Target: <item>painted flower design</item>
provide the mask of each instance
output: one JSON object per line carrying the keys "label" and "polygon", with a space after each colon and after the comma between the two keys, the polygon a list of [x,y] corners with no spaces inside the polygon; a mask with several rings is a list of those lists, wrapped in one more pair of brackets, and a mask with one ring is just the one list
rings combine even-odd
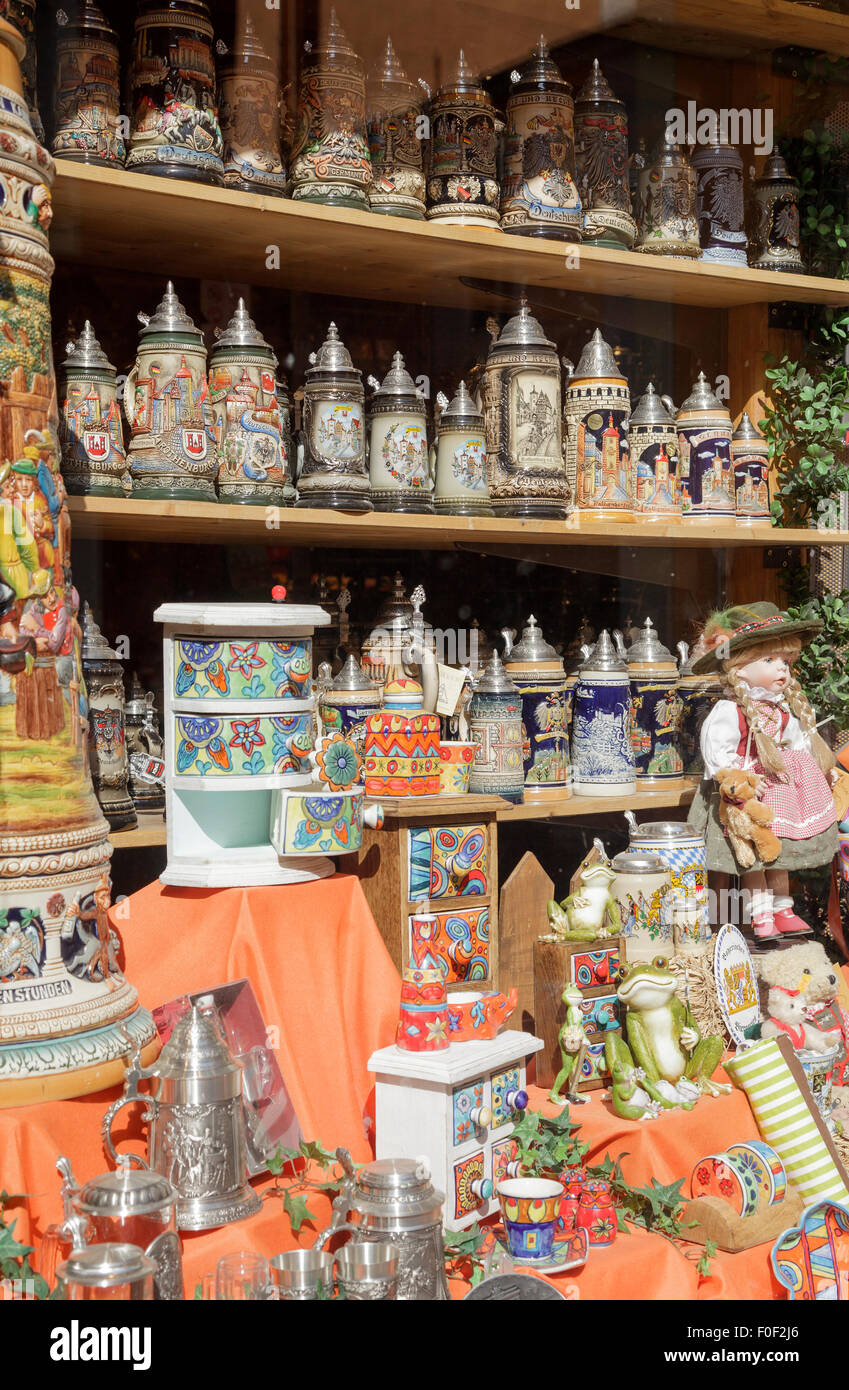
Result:
{"label": "painted flower design", "polygon": [[730,1198],[734,1196],[734,1184],[727,1178],[721,1178],[718,1183],[719,1190],[723,1197]]}
{"label": "painted flower design", "polygon": [[614,1219],[609,1217],[599,1217],[594,1220],[589,1229],[594,1242],[600,1243],[614,1239],[616,1228],[616,1224]]}
{"label": "painted flower design", "polygon": [[710,1170],[704,1165],[700,1165],[697,1170],[697,1181],[700,1186],[708,1186],[710,1179]]}
{"label": "painted flower design", "polygon": [[334,791],[347,790],[356,783],[360,773],[360,762],[355,745],[341,735],[330,735],[322,740],[316,752],[316,762],[319,779]]}
{"label": "painted flower design", "polygon": [[241,748],[249,759],[255,748],[265,744],[265,737],[260,731],[260,718],[249,721],[232,720],[232,726],[234,733],[229,742],[230,746]]}
{"label": "painted flower design", "polygon": [[241,646],[235,643],[231,643],[232,658],[228,664],[228,670],[238,670],[246,681],[250,680],[252,671],[264,667],[266,663],[264,659],[258,656],[258,641]]}
{"label": "painted flower design", "polygon": [[446,1037],[446,1032],[445,1019],[441,1017],[431,1020],[427,1022],[427,1039],[429,1042],[434,1041],[444,1041]]}

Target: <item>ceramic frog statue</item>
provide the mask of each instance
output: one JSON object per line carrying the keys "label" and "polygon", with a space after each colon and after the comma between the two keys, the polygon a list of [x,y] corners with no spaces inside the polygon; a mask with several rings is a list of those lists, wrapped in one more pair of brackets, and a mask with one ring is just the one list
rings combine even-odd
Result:
{"label": "ceramic frog statue", "polygon": [[712,1082],[711,1078],[720,1060],[723,1046],[721,1036],[712,1036],[702,1039],[685,1006],[676,996],[676,980],[664,958],[659,957],[651,964],[639,965],[627,970],[617,992],[620,1002],[627,1007],[626,1029],[628,1042],[612,1037],[605,1044],[605,1057],[614,1082],[613,1093],[614,1109],[624,1119],[644,1118],[648,1109],[632,1089],[639,1080],[643,1092],[660,1107],[691,1109],[702,1093],[717,1095],[731,1087]]}
{"label": "ceramic frog statue", "polygon": [[553,938],[558,940],[589,941],[620,933],[621,928],[621,914],[617,903],[610,894],[610,886],[616,875],[607,864],[595,863],[581,870],[580,875],[581,887],[559,903],[552,900],[547,905],[548,920]]}
{"label": "ceramic frog statue", "polygon": [[[560,1028],[558,1036],[562,1065],[549,1094],[549,1100],[554,1104],[574,1103],[586,1103],[589,1098],[576,1093],[588,1040],[580,1007],[582,998],[581,990],[575,985],[568,985],[560,996],[567,1009],[565,1022]],[[566,1092],[561,1093],[563,1086]]]}

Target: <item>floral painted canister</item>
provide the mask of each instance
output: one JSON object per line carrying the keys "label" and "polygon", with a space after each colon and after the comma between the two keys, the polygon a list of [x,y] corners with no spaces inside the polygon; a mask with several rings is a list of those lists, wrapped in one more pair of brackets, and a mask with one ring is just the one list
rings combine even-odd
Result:
{"label": "floral painted canister", "polygon": [[561,406],[561,366],[554,343],[545,337],[542,327],[523,300],[517,313],[511,317],[489,349],[481,387],[487,443],[487,470],[492,508],[497,516],[513,517],[566,518],[571,495],[563,457]]}
{"label": "floral painted canister", "polygon": [[733,519],[736,514],[734,468],[731,451],[732,423],[729,411],[714,393],[701,371],[692,391],[678,411],[676,423],[678,433],[682,506],[684,523]]}
{"label": "floral painted canister", "polygon": [[567,726],[566,674],[561,657],[545,639],[535,617],[531,615],[518,643],[513,642],[514,633],[506,628],[502,634],[506,640],[504,667],[509,678],[517,684],[522,701],[525,799],[568,796],[571,775]]}
{"label": "floral painted canister", "polygon": [[568,383],[565,396],[566,464],[570,482],[574,488],[575,506],[580,514],[597,520],[634,521],[634,484],[629,437],[630,397],[628,383],[618,366],[613,350],[597,328],[584,348],[576,369],[567,363]]}
{"label": "floral painted canister", "polygon": [[121,412],[117,399],[116,371],[103,351],[90,323],[87,319],[77,340],[67,344],[67,355],[59,370],[59,391],[62,404],[59,433],[62,452],[62,473],[68,493],[74,495],[126,496],[132,488],[124,445]]}
{"label": "floral painted canister", "polygon": [[433,485],[428,445],[425,400],[407,369],[402,353],[396,352],[382,383],[370,376],[367,383],[375,389],[369,405],[369,450],[370,496],[374,510],[404,513],[433,513],[432,493]]}
{"label": "floral painted canister", "polygon": [[653,786],[676,780],[682,775],[683,765],[680,751],[679,732],[682,703],[678,691],[678,671],[675,657],[661,642],[651,620],[647,618],[639,636],[626,652],[631,688],[631,737],[634,750],[638,786]]}
{"label": "floral painted canister", "polygon": [[437,405],[441,407],[437,423],[437,432],[434,510],[442,514],[494,516],[490,502],[486,468],[486,439],[483,416],[462,380],[451,402],[440,392],[437,396]]}
{"label": "floral painted canister", "polygon": [[476,746],[475,742],[442,741],[440,745],[440,792],[444,795],[461,795],[468,792],[471,772],[474,761]]}
{"label": "floral painted canister", "polygon": [[714,143],[697,147],[692,161],[698,180],[697,193],[701,260],[746,268],[747,264],[747,237],[745,227],[743,162],[738,150],[719,140]]}
{"label": "floral painted canister", "polygon": [[575,104],[575,146],[578,189],[583,205],[583,240],[590,245],[629,249],[633,246],[637,227],[631,213],[628,148],[628,117],[624,103],[616,97],[595,58],[588,80],[578,94]]}
{"label": "floral painted canister", "polygon": [[354,50],[340,24],[335,10],[331,8],[317,44],[307,46],[301,61],[298,101],[297,127],[291,154],[292,199],[365,210],[372,174],[366,127],[366,82],[363,62]]}
{"label": "floral painted canister", "polygon": [[427,218],[449,225],[497,225],[499,218],[498,203],[496,111],[489,96],[469,67],[461,50],[455,72],[435,94],[430,104],[431,137],[427,175]]}
{"label": "floral painted canister", "polygon": [[752,231],[749,263],[754,268],[800,274],[805,272],[800,240],[799,185],[790,174],[784,159],[780,154],[774,153],[768,160],[761,176],[751,185],[750,218]]}
{"label": "floral painted canister", "polygon": [[127,378],[123,404],[131,432],[128,457],[134,492],[136,497],[215,501],[214,480],[218,470],[217,430],[207,379],[207,356],[202,334],[185,310],[169,280],[164,295],[153,316],[138,314],[142,327],[136,361]]}
{"label": "floral painted canister", "polygon": [[675,422],[676,410],[669,396],[659,396],[651,382],[630,416],[629,431],[635,490],[635,510],[640,522],[680,523],[683,518],[677,472],[678,460],[678,436]]}
{"label": "floral painted canister", "polygon": [[118,37],[98,5],[92,0],[80,0],[72,18],[59,28],[56,39],[56,70],[53,111],[54,121],[53,154],[66,159],[123,168],[126,148],[120,124],[120,81]]}
{"label": "floral painted canister", "polygon": [[621,918],[620,936],[625,938],[625,951],[628,962],[653,960],[658,954],[671,955],[674,947],[671,918],[665,905],[670,888],[670,877],[666,862],[655,853],[636,849],[632,847],[614,857],[611,866],[616,875],[610,887],[610,894],[618,906]]}
{"label": "floral painted canister", "polygon": [[219,442],[218,496],[221,502],[246,504],[287,505],[287,461],[277,399],[276,356],[248,313],[244,300],[240,298],[233,316],[223,332],[217,333],[209,364],[210,393]]}
{"label": "floral painted canister", "polygon": [[744,412],[737,428],[732,437],[731,448],[734,470],[737,521],[744,524],[767,523],[771,520],[769,477],[770,459],[768,442],[752,422],[747,412]]}
{"label": "floral painted canister", "polygon": [[584,648],[573,699],[571,758],[574,794],[589,796],[621,796],[636,790],[635,760],[630,731],[631,709],[629,674],[626,663],[618,657],[608,632],[603,630],[593,650]]}
{"label": "floral painted canister", "polygon": [[498,654],[494,653],[483,672],[475,683],[467,713],[470,735],[476,745],[475,758],[470,777],[470,790],[473,794],[496,795],[512,802],[522,802],[524,793],[524,769],[522,723],[522,699],[517,686],[509,677]]}
{"label": "floral painted canister", "polygon": [[554,238],[573,243],[581,241],[582,207],[575,182],[574,107],[571,89],[551,57],[543,37],[526,66],[511,75],[512,85],[507,104],[507,129],[505,135],[501,206],[501,229],[513,234]]}
{"label": "floral painted canister", "polygon": [[310,354],[310,365],[305,374],[303,409],[303,457],[298,476],[298,507],[327,507],[355,511],[370,511],[368,464],[366,459],[364,390],[361,373],[356,369],[335,325],[331,322],[324,342],[318,351]]}
{"label": "floral painted canister", "polygon": [[129,767],[124,718],[125,695],[122,666],[116,653],[105,640],[89,606],[85,602],[83,612],[81,658],[88,700],[88,744],[93,783],[99,802],[112,830],[134,827],[138,821],[129,790]]}
{"label": "floral painted canister", "polygon": [[221,134],[223,139],[224,181],[226,186],[250,191],[283,196],[286,184],[280,144],[280,86],[275,64],[257,35],[250,13],[246,13],[232,51],[218,61]]}
{"label": "floral painted canister", "polygon": [[223,184],[223,144],[217,110],[212,26],[208,5],[201,0],[139,0],[129,81],[131,108],[131,133],[126,168],[152,174],[196,180],[217,185]]}
{"label": "floral painted canister", "polygon": [[425,215],[424,131],[421,112],[422,96],[405,72],[395,52],[391,38],[387,38],[386,46],[378,65],[368,76],[366,97],[368,139],[373,177],[368,192],[370,210],[375,213],[421,220]]}
{"label": "floral painted canister", "polygon": [[638,235],[636,247],[638,251],[684,259],[699,258],[700,251],[697,197],[697,177],[685,149],[663,137],[640,179],[641,202]]}

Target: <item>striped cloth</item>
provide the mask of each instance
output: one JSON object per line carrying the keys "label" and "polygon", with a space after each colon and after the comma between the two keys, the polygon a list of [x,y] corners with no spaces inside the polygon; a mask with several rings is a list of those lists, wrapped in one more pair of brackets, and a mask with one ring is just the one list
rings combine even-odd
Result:
{"label": "striped cloth", "polygon": [[775,1039],[766,1039],[727,1060],[724,1067],[734,1082],[747,1095],[762,1137],[777,1152],[783,1163],[789,1180],[801,1194],[806,1205],[825,1198],[849,1204],[849,1192],[813,1117],[813,1096],[802,1092]]}

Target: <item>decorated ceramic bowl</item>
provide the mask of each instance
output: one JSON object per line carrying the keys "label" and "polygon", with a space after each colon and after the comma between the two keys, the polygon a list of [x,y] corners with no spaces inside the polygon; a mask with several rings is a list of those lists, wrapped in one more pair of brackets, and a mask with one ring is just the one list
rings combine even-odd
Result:
{"label": "decorated ceramic bowl", "polygon": [[[518,991],[514,987],[508,995],[494,991],[458,991],[448,994],[448,1023],[451,1043],[494,1038],[515,1010],[518,1000]],[[527,1094],[519,1091],[519,1095],[524,1095],[527,1104]],[[524,1108],[515,1105],[511,1108]]]}
{"label": "decorated ceramic bowl", "polygon": [[745,1217],[757,1210],[761,1191],[758,1179],[749,1165],[743,1162],[739,1155],[735,1156],[727,1152],[704,1156],[695,1166],[691,1176],[691,1193],[693,1197],[711,1196],[718,1197],[730,1205],[737,1216]]}
{"label": "decorated ceramic bowl", "polygon": [[563,1184],[552,1180],[533,1178],[517,1178],[500,1182],[496,1188],[511,1256],[525,1260],[544,1260],[549,1258],[552,1252],[563,1190]]}
{"label": "decorated ceramic bowl", "polygon": [[773,1148],[761,1140],[750,1140],[728,1146],[727,1153],[733,1158],[739,1159],[753,1174],[758,1182],[761,1205],[769,1205],[782,1201],[786,1193],[787,1181],[785,1169],[780,1157]]}
{"label": "decorated ceramic bowl", "polygon": [[475,744],[462,742],[441,742],[439,751],[440,761],[440,793],[454,795],[468,793],[470,776],[475,754]]}

